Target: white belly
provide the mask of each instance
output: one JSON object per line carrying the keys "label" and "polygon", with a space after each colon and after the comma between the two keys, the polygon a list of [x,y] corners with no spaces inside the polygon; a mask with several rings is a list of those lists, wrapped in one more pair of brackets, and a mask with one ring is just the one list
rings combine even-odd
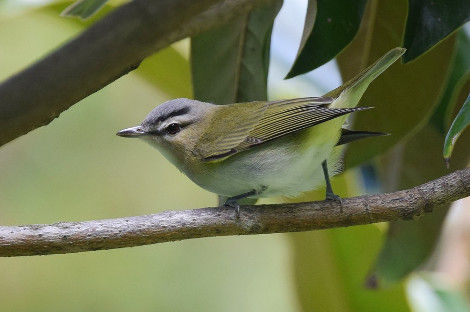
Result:
{"label": "white belly", "polygon": [[325,159],[329,159],[329,169],[332,174],[339,158],[340,152],[339,148],[333,152],[336,133],[329,138],[299,143],[292,142],[292,137],[288,136],[280,141],[258,146],[230,157],[214,165],[212,169],[208,170],[203,174],[192,175],[189,171],[185,174],[203,188],[217,194],[227,196],[235,196],[254,190],[263,192],[250,197],[255,198],[281,196],[295,196],[299,194],[316,188],[324,183],[324,177],[321,165]]}

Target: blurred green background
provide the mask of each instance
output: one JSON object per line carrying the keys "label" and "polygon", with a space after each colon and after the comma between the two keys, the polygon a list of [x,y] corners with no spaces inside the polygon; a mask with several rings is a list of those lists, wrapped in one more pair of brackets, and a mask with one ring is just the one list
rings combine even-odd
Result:
{"label": "blurred green background", "polygon": [[[379,290],[367,290],[364,285],[383,243],[386,224],[301,233],[197,239],[149,246],[75,254],[14,258],[0,258],[0,311],[305,311],[410,311],[408,299],[419,298],[433,302],[432,291],[423,290],[422,278],[414,277]],[[215,206],[216,196],[197,187],[153,149],[140,142],[114,136],[118,130],[138,124],[155,106],[171,98],[192,95],[188,59],[188,41],[182,41],[147,59],[138,70],[125,76],[75,105],[51,123],[5,145],[0,152],[0,225],[13,225],[90,220],[157,213],[161,211]],[[13,1],[0,1],[0,82],[29,65],[74,36],[99,17],[86,22],[63,18],[58,14],[67,4],[42,7],[41,1],[18,4]],[[285,81],[280,78],[287,73],[280,60],[273,57],[270,86],[276,98],[321,94],[339,85],[339,76],[333,63],[329,63],[314,74]],[[353,196],[365,193],[358,170],[350,170],[334,179],[335,189],[341,196]],[[421,308],[415,303],[415,311],[430,311]]]}
{"label": "blurred green background", "polygon": [[[272,311],[294,311],[298,309],[292,272],[293,257],[289,251],[289,239],[284,235],[209,238],[110,251],[40,257],[0,258],[0,305],[2,311]],[[155,213],[160,211],[215,206],[216,196],[196,186],[147,145],[115,136],[118,130],[139,123],[148,112],[158,104],[168,99],[168,96],[135,74],[129,74],[68,110],[48,126],[40,128],[4,146],[0,153],[0,219],[2,225],[13,225],[98,219]],[[0,16],[0,80],[4,79],[40,57],[82,29],[72,21],[61,18],[52,12],[36,11]],[[160,70],[172,71],[170,62]],[[187,83],[181,87],[183,93],[190,87]]]}

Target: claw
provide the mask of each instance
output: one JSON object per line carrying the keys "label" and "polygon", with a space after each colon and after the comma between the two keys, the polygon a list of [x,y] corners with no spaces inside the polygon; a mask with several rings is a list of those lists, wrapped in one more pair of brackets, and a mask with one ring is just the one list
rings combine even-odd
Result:
{"label": "claw", "polygon": [[339,195],[334,194],[333,192],[328,192],[327,190],[326,197],[325,201],[326,200],[333,201],[338,204],[340,205],[340,213],[342,213],[343,212],[342,199]]}
{"label": "claw", "polygon": [[337,195],[332,192],[327,192],[326,195],[326,200],[331,200],[336,202],[340,204],[342,204],[342,198],[338,195]]}
{"label": "claw", "polygon": [[226,206],[231,207],[235,209],[236,217],[238,219],[239,219],[240,213],[240,206],[236,200],[230,200],[230,198],[222,205]]}
{"label": "claw", "polygon": [[259,194],[263,192],[266,188],[267,187],[263,186],[260,191],[254,190],[254,189],[248,192],[242,194],[227,198],[227,199],[224,204],[224,206],[229,206],[235,209],[236,217],[238,219],[239,219],[240,213],[240,206],[238,202],[238,200],[249,197],[253,195]]}

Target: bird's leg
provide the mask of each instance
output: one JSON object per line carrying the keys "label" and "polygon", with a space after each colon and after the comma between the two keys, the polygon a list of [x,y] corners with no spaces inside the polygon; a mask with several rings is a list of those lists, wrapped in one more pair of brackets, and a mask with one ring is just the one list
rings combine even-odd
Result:
{"label": "bird's leg", "polygon": [[[322,167],[325,179],[326,187],[326,200],[333,200],[341,205],[342,201],[340,197],[334,193],[330,182],[327,164],[327,160],[324,160],[322,163]],[[340,211],[341,213],[342,211],[342,206],[341,206]]]}
{"label": "bird's leg", "polygon": [[262,193],[262,192],[267,188],[263,186],[261,190],[258,191],[254,189],[248,192],[234,196],[230,197],[228,197],[224,204],[224,206],[229,206],[235,209],[236,214],[236,218],[238,219],[240,214],[240,206],[238,202],[238,200],[245,198]]}

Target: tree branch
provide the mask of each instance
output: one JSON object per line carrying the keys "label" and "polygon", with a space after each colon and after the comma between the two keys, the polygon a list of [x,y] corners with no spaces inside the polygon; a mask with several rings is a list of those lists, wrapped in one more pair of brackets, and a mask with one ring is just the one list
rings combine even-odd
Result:
{"label": "tree branch", "polygon": [[0,84],[0,146],[38,127],[48,124],[62,112],[77,102],[98,90],[137,67],[144,58],[176,41],[200,33],[226,20],[269,0],[158,0],[134,0],[114,11],[73,40],[30,67]]}
{"label": "tree branch", "polygon": [[168,211],[157,214],[124,218],[81,222],[64,222],[46,225],[6,226],[0,227],[0,256],[22,256],[69,253],[127,247],[204,237],[236,235],[246,235],[304,231],[358,225],[397,220],[413,220],[445,204],[470,195],[470,167],[448,175],[414,188],[387,194],[365,196],[343,199],[342,214],[338,205],[328,201],[303,203],[251,206],[241,206],[240,219],[236,219],[234,209],[226,207],[208,208],[178,211]]}

